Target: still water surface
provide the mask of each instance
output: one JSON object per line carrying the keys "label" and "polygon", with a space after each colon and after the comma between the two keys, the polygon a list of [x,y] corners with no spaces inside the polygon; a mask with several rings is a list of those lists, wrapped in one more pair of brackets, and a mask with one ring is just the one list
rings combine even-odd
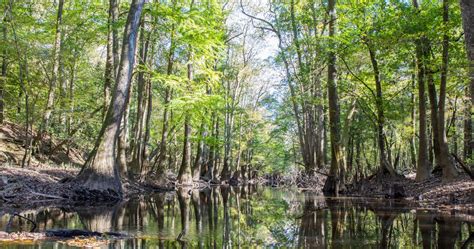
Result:
{"label": "still water surface", "polygon": [[[464,244],[465,248],[473,248],[473,244],[468,245],[464,243],[472,232],[473,223],[460,217],[448,215],[442,216],[414,209],[402,201],[360,198],[327,198],[306,192],[254,186],[245,186],[236,188],[224,187],[201,191],[179,191],[175,193],[163,193],[145,196],[115,205],[95,207],[46,208],[22,214],[37,222],[39,231],[64,228],[71,229],[82,229],[103,232],[114,231],[127,234],[127,239],[113,240],[101,248],[273,248],[461,248]],[[67,244],[55,241],[43,241],[26,244],[0,243],[0,248],[70,248]],[[28,231],[31,225],[15,217],[10,225],[10,230]],[[4,231],[9,220],[9,215],[0,216],[0,228]]]}

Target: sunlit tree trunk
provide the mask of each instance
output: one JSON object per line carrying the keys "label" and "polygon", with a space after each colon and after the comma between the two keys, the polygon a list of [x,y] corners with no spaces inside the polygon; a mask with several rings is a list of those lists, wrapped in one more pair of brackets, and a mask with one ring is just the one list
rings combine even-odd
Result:
{"label": "sunlit tree trunk", "polygon": [[77,181],[82,184],[83,188],[111,192],[116,195],[121,198],[122,190],[121,181],[119,175],[119,163],[117,159],[117,144],[120,131],[120,126],[127,104],[130,92],[132,73],[135,60],[135,55],[139,22],[142,10],[144,4],[144,0],[133,0],[130,7],[125,28],[118,74],[116,80],[116,85],[114,94],[107,112],[107,114],[98,137],[93,151],[83,168],[77,177]]}
{"label": "sunlit tree trunk", "polygon": [[144,137],[141,142],[142,144],[142,152],[141,150],[143,160],[142,161],[142,174],[147,174],[150,169],[150,163],[149,161],[150,153],[147,145],[150,140],[151,121],[151,117],[153,106],[153,96],[152,81],[148,78],[146,90],[147,88],[147,94],[146,94],[148,98],[146,106],[147,107],[146,114],[144,117],[145,121],[144,132]]}
{"label": "sunlit tree trunk", "polygon": [[105,70],[104,93],[104,105],[103,114],[104,118],[107,111],[111,96],[111,91],[113,87],[113,83],[116,76],[119,61],[117,30],[115,26],[118,18],[118,5],[116,0],[109,0],[109,5],[108,22],[107,29],[108,27],[107,38],[107,44],[106,59]]}

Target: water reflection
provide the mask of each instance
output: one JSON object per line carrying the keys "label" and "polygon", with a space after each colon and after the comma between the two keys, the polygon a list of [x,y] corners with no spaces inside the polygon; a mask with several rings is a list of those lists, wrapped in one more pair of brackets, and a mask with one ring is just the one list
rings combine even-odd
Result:
{"label": "water reflection", "polygon": [[[296,191],[249,186],[235,187],[224,187],[202,190],[180,189],[175,193],[161,193],[150,196],[145,196],[111,206],[88,207],[48,208],[21,213],[25,216],[36,221],[40,231],[55,228],[83,229],[102,232],[113,231],[126,233],[130,238],[113,241],[105,248],[231,248],[266,247],[331,248],[461,248],[472,233],[472,223],[455,216],[441,216],[425,211],[415,211],[402,202],[389,200],[342,198],[326,198]],[[28,231],[32,226],[24,220],[4,215],[0,217],[0,230]],[[43,241],[25,245],[0,243],[1,248],[66,248],[65,244],[49,241]],[[466,244],[464,248],[473,248]]]}

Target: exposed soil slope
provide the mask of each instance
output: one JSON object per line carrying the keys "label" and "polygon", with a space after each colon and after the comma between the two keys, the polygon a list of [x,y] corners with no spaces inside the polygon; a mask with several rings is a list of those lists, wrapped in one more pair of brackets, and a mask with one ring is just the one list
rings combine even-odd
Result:
{"label": "exposed soil slope", "polygon": [[419,207],[428,208],[438,208],[446,210],[459,210],[465,213],[474,214],[474,182],[466,175],[462,175],[454,181],[447,183],[443,183],[438,175],[421,182],[414,181],[414,174],[410,174],[405,177],[392,177],[385,175],[376,175],[352,185],[348,189],[348,195],[358,196],[392,198],[403,198],[414,201]]}

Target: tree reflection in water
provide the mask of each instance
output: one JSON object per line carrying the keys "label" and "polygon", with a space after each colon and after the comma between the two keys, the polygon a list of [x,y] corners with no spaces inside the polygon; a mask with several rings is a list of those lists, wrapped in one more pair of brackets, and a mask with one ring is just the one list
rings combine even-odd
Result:
{"label": "tree reflection in water", "polygon": [[[56,228],[83,229],[103,232],[112,231],[127,233],[128,239],[112,240],[108,248],[238,248],[261,247],[334,248],[460,248],[470,235],[472,222],[459,216],[442,215],[420,210],[416,211],[400,201],[380,199],[346,198],[326,198],[307,192],[302,193],[296,190],[287,190],[250,186],[241,186],[237,188],[223,186],[218,188],[200,190],[181,189],[174,193],[159,193],[130,200],[126,202],[108,206],[61,208],[47,208],[23,212],[22,215],[36,221],[40,230]],[[20,219],[12,217],[9,227],[14,231],[28,231],[31,225]],[[1,248],[36,248],[32,245],[0,244]],[[2,215],[0,219],[0,226],[4,231],[10,220],[10,215]],[[60,245],[52,241],[40,242],[46,248]]]}

